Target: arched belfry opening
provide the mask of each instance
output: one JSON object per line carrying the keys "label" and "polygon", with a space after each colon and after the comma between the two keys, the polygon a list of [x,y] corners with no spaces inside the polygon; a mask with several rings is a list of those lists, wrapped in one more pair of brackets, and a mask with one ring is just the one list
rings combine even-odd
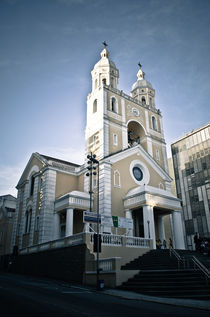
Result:
{"label": "arched belfry opening", "polygon": [[130,147],[134,146],[138,144],[141,144],[142,141],[145,136],[145,132],[143,128],[138,122],[134,121],[130,121],[128,124],[127,130],[128,132],[128,146]]}

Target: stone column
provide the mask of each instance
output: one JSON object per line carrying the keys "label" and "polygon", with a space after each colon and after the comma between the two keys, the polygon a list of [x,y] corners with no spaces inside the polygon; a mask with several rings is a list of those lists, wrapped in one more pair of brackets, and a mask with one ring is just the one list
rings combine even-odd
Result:
{"label": "stone column", "polygon": [[54,226],[53,235],[52,239],[55,240],[59,239],[60,237],[60,214],[56,212],[54,214]]}
{"label": "stone column", "polygon": [[172,214],[173,234],[174,232],[174,244],[175,242],[174,248],[179,249],[185,249],[184,237],[183,230],[181,215],[181,212],[179,211],[173,211]]}
{"label": "stone column", "polygon": [[[127,219],[132,219],[132,211],[130,210],[126,210],[125,213]],[[133,236],[133,229],[127,229],[127,235],[129,236]]]}
{"label": "stone column", "polygon": [[165,239],[165,230],[164,225],[163,216],[158,216],[158,228],[159,238],[163,244],[163,240]]}
{"label": "stone column", "polygon": [[156,249],[156,239],[155,232],[154,219],[153,206],[148,205],[144,205],[143,208],[143,213],[144,231],[144,236],[145,238],[149,238],[153,240],[153,248]]}
{"label": "stone column", "polygon": [[73,215],[74,209],[72,208],[68,208],[66,211],[66,230],[65,235],[66,237],[69,236],[73,235]]}

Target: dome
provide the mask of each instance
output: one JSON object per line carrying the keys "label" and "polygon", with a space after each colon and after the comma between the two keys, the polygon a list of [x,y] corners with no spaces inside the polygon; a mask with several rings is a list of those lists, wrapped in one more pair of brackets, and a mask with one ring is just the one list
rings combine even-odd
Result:
{"label": "dome", "polygon": [[137,74],[137,79],[136,84],[135,82],[132,86],[132,91],[136,89],[137,88],[149,88],[153,89],[153,88],[150,82],[148,82],[145,78],[145,73],[142,71],[141,66],[142,66],[139,62],[138,66],[139,64],[139,70]]}
{"label": "dome", "polygon": [[136,89],[137,88],[145,88],[147,87],[153,89],[152,85],[151,84],[151,83],[144,79],[138,79],[140,80],[136,80],[138,81],[132,85],[132,90]]}

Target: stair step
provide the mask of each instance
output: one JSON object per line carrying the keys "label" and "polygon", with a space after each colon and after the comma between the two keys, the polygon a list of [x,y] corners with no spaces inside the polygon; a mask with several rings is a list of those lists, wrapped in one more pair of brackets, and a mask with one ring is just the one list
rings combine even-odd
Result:
{"label": "stair step", "polygon": [[[183,298],[190,298],[206,300],[210,300],[210,285],[207,285],[203,274],[199,271],[194,271],[192,265],[185,269],[178,269],[178,261],[174,256],[170,257],[169,250],[153,250],[123,266],[121,269],[128,270],[140,270],[140,272],[130,279],[119,288],[152,296],[166,297]],[[183,252],[183,250],[177,250],[181,256],[190,257],[193,255],[199,256],[199,254],[191,252]],[[202,261],[210,265],[210,258],[208,263],[205,257]]]}

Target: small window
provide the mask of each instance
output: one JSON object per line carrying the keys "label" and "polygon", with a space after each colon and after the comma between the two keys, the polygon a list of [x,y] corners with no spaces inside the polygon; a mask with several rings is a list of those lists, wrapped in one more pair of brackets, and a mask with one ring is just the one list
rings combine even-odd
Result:
{"label": "small window", "polygon": [[36,220],[35,231],[39,231],[39,220],[40,220],[38,215],[37,217],[36,215]]}
{"label": "small window", "polygon": [[152,108],[152,99],[153,98],[149,97],[149,104]]}
{"label": "small window", "polygon": [[159,183],[159,189],[163,189],[164,191],[164,185],[161,183]]}
{"label": "small window", "polygon": [[115,98],[113,96],[111,99],[111,111],[118,113],[117,112],[117,103]]}
{"label": "small window", "polygon": [[116,147],[118,144],[118,135],[117,134],[113,134],[113,143]]}
{"label": "small window", "polygon": [[111,87],[114,88],[114,79],[115,78],[111,77]]}
{"label": "small window", "polygon": [[147,104],[146,103],[146,100],[144,96],[142,96],[141,100],[143,105]]}
{"label": "small window", "polygon": [[31,223],[32,209],[30,209],[26,211],[25,218],[25,233],[29,233],[31,229]]}
{"label": "small window", "polygon": [[102,81],[103,84],[106,85],[106,78],[103,78]]}
{"label": "small window", "polygon": [[156,131],[157,131],[157,122],[155,117],[153,115],[152,118],[152,129]]}
{"label": "small window", "polygon": [[115,170],[114,173],[114,187],[118,187],[119,189],[120,185],[120,174],[118,170]]}
{"label": "small window", "polygon": [[160,153],[158,149],[156,149],[156,160],[159,161],[160,161]]}
{"label": "small window", "polygon": [[97,100],[96,98],[93,104],[93,113],[97,112]]}
{"label": "small window", "polygon": [[30,190],[30,196],[32,196],[34,192],[34,187],[35,179],[34,175],[32,176],[31,177]]}
{"label": "small window", "polygon": [[95,134],[93,137],[93,145],[96,145],[96,142],[97,138]]}

